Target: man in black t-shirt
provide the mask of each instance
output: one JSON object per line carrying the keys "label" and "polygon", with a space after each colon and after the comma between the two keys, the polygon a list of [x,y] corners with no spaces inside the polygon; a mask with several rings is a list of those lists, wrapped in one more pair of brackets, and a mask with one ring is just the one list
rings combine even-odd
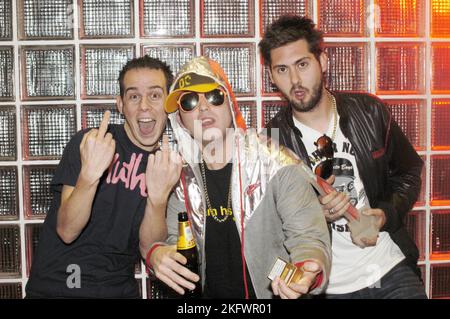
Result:
{"label": "man in black t-shirt", "polygon": [[163,105],[172,79],[170,68],[161,61],[146,56],[128,61],[119,75],[120,95],[117,99],[118,110],[125,116],[125,125],[108,125],[110,111],[106,112],[98,129],[90,129],[78,132],[67,145],[51,185],[54,196],[50,210],[44,223],[39,245],[34,258],[30,276],[26,289],[27,298],[139,298],[139,290],[134,275],[134,267],[140,255],[145,256],[152,241],[166,237],[165,211],[169,194],[179,177],[181,169],[181,158],[169,149],[167,139],[163,137],[163,148],[159,150],[158,142],[165,127],[167,118]]}

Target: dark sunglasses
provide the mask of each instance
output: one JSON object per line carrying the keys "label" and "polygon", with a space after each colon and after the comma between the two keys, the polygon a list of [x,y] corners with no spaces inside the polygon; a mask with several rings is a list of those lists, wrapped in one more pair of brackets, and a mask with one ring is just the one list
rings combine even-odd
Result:
{"label": "dark sunglasses", "polygon": [[[187,112],[193,111],[199,104],[200,98],[199,92],[188,91],[179,96],[178,103],[182,111]],[[226,94],[223,90],[217,88],[211,91],[203,93],[205,98],[209,104],[216,106],[220,106],[224,103]]]}
{"label": "dark sunglasses", "polygon": [[320,137],[318,139],[314,144],[317,148],[317,153],[321,158],[325,159],[317,165],[315,169],[315,174],[325,179],[329,178],[333,172],[333,156],[334,158],[333,142],[331,138],[324,134]]}

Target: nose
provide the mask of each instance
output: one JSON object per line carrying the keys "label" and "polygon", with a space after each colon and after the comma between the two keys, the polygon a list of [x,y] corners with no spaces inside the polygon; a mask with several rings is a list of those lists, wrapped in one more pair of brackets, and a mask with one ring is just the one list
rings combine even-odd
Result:
{"label": "nose", "polygon": [[199,94],[199,106],[198,106],[200,111],[203,112],[209,110],[210,106],[205,97],[204,94],[200,93]]}
{"label": "nose", "polygon": [[290,79],[292,84],[295,85],[300,85],[301,83],[301,79],[297,71],[298,70],[292,69],[290,71]]}
{"label": "nose", "polygon": [[142,111],[146,111],[150,109],[151,107],[151,103],[149,102],[147,96],[146,98],[142,98],[139,106]]}

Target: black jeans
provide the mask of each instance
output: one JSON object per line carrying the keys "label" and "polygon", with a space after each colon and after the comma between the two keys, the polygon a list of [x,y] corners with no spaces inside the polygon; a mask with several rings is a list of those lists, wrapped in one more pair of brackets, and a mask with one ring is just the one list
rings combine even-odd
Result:
{"label": "black jeans", "polygon": [[368,287],[355,292],[343,294],[327,294],[319,296],[319,298],[328,299],[427,299],[427,297],[424,286],[420,279],[410,266],[407,265],[405,261],[402,261],[381,278],[379,284],[374,286],[373,288]]}

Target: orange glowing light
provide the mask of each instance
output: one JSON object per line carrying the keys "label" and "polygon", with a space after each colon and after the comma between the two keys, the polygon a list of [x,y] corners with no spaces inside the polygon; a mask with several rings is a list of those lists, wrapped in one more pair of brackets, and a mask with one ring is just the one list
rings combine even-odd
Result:
{"label": "orange glowing light", "polygon": [[433,38],[442,37],[450,37],[450,0],[432,0],[431,7],[431,34]]}
{"label": "orange glowing light", "polygon": [[416,37],[423,36],[424,28],[421,26],[423,25],[424,9],[423,0],[402,0],[398,1],[382,0],[376,0],[375,13],[377,23],[377,27],[375,31],[376,36],[383,37]]}
{"label": "orange glowing light", "polygon": [[448,83],[448,76],[450,73],[450,43],[432,43],[432,79],[431,88],[433,94],[446,94],[450,93],[450,83]]}

